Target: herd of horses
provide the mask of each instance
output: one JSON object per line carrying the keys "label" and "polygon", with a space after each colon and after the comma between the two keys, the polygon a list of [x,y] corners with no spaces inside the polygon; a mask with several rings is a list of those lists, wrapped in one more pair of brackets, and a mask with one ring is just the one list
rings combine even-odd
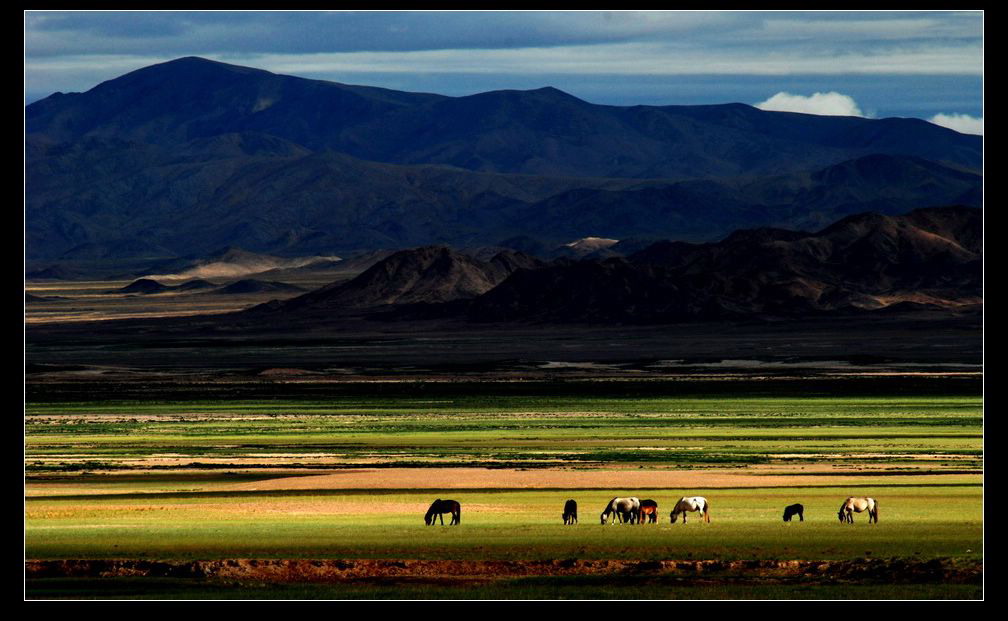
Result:
{"label": "herd of horses", "polygon": [[[618,522],[632,524],[657,523],[658,506],[656,501],[649,499],[641,500],[636,497],[614,497],[605,507],[600,516],[601,524]],[[878,502],[872,497],[849,497],[842,503],[838,512],[838,517],[841,523],[854,523],[853,514],[868,511],[869,523],[878,523]],[[687,523],[687,514],[692,512],[699,513],[703,522],[710,523],[709,502],[703,496],[681,497],[670,512],[670,522],[675,523],[681,514],[683,523]],[[443,514],[450,513],[452,517],[449,525],[456,525],[460,524],[461,508],[460,503],[454,500],[436,499],[425,514],[425,525],[433,525],[438,518],[443,526]],[[577,524],[577,502],[570,498],[565,503],[562,516],[565,525]],[[804,507],[800,504],[792,504],[784,508],[783,521],[789,523],[796,514],[800,521],[804,521]]]}

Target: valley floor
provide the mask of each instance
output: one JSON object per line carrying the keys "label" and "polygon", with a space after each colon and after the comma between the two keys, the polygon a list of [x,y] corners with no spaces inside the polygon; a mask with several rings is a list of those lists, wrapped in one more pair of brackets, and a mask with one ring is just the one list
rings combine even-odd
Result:
{"label": "valley floor", "polygon": [[[317,599],[975,599],[983,597],[983,401],[979,395],[915,395],[781,396],[733,394],[567,396],[503,393],[483,384],[483,391],[442,389],[438,394],[273,399],[28,401],[25,416],[25,597],[47,599]],[[599,512],[616,495],[656,499],[660,509],[657,523],[600,525]],[[880,523],[839,524],[837,506],[852,494],[879,499]],[[705,495],[711,503],[711,522],[671,523],[668,512],[679,496]],[[460,526],[425,526],[421,519],[434,498],[453,498],[463,505]],[[580,523],[565,527],[559,515],[566,499],[578,501]],[[782,522],[782,508],[798,501],[805,506],[804,521]]]}

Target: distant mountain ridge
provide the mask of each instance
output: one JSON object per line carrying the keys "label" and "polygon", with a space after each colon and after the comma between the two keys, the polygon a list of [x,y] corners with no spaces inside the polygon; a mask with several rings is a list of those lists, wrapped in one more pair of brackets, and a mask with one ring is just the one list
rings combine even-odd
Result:
{"label": "distant mountain ridge", "polygon": [[515,252],[501,253],[486,263],[443,247],[427,247],[397,252],[349,282],[335,284],[284,302],[273,302],[248,312],[250,320],[263,313],[289,321],[305,316],[318,317],[383,313],[382,317],[452,316],[478,322],[553,322],[648,323],[766,317],[791,317],[830,312],[862,312],[888,308],[972,309],[982,304],[982,219],[980,211],[966,206],[916,210],[902,217],[867,213],[848,217],[816,233],[769,229],[737,231],[719,242],[704,244],[660,241],[627,257],[574,260],[562,258],[546,263]]}
{"label": "distant mountain ridge", "polygon": [[585,237],[715,239],[739,228],[766,226],[812,228],[867,209],[893,215],[919,207],[949,204],[981,205],[982,140],[919,120],[831,117],[764,111],[742,104],[695,106],[605,106],[592,104],[552,88],[451,97],[311,80],[190,57],[142,68],[81,93],[52,95],[26,107],[26,254],[30,260],[60,260],[182,257],[233,245],[278,256],[342,254],[427,245],[476,246],[525,237],[549,246]]}
{"label": "distant mountain ridge", "polygon": [[762,316],[792,316],[841,310],[873,310],[904,302],[943,309],[982,304],[982,216],[978,209],[954,207],[917,210],[901,217],[867,213],[848,217],[814,234],[768,229],[736,232],[720,242],[705,244],[660,242],[627,257],[555,265],[540,270],[520,272],[477,300],[467,309],[468,317],[478,321],[589,321],[644,322]]}
{"label": "distant mountain ridge", "polygon": [[[968,136],[916,119],[866,119],[858,117],[828,117],[764,111],[742,104],[687,106],[604,106],[591,104],[550,87],[529,91],[494,91],[461,97],[402,92],[299,78],[189,56],[144,68],[101,84],[84,94],[54,95],[26,107],[28,134],[43,134],[54,141],[71,142],[86,137],[106,137],[157,145],[181,144],[200,138],[246,132],[278,137],[313,150],[333,150],[366,160],[405,164],[428,163],[495,172],[596,177],[701,177],[794,170],[795,157],[805,169],[872,153],[905,154],[978,169],[980,137]],[[625,137],[613,143],[614,134]]]}

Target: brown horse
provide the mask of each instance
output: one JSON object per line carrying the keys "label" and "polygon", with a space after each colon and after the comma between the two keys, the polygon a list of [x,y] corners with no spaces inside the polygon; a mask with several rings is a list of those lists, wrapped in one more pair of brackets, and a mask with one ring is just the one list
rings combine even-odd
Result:
{"label": "brown horse", "polygon": [[460,505],[457,501],[449,500],[436,499],[429,508],[425,516],[425,524],[430,525],[434,524],[435,520],[440,519],[441,525],[444,525],[443,518],[443,513],[451,513],[452,517],[451,521],[449,525],[458,525],[460,522],[460,516],[461,512]]}
{"label": "brown horse", "polygon": [[656,501],[649,499],[645,499],[640,502],[640,513],[638,519],[639,524],[645,524],[645,516],[647,516],[647,522],[652,523],[657,523],[658,510],[658,506]]}
{"label": "brown horse", "polygon": [[858,513],[867,511],[869,515],[869,523],[878,523],[878,503],[875,499],[867,497],[848,497],[841,505],[838,512],[838,517],[841,523],[853,523],[853,513]]}

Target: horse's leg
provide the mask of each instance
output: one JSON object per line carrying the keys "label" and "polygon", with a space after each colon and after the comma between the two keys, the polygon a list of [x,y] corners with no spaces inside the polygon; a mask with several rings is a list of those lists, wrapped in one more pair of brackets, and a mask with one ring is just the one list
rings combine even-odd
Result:
{"label": "horse's leg", "polygon": [[438,516],[440,520],[440,524],[443,525],[444,525],[443,518],[443,513],[439,513]]}

